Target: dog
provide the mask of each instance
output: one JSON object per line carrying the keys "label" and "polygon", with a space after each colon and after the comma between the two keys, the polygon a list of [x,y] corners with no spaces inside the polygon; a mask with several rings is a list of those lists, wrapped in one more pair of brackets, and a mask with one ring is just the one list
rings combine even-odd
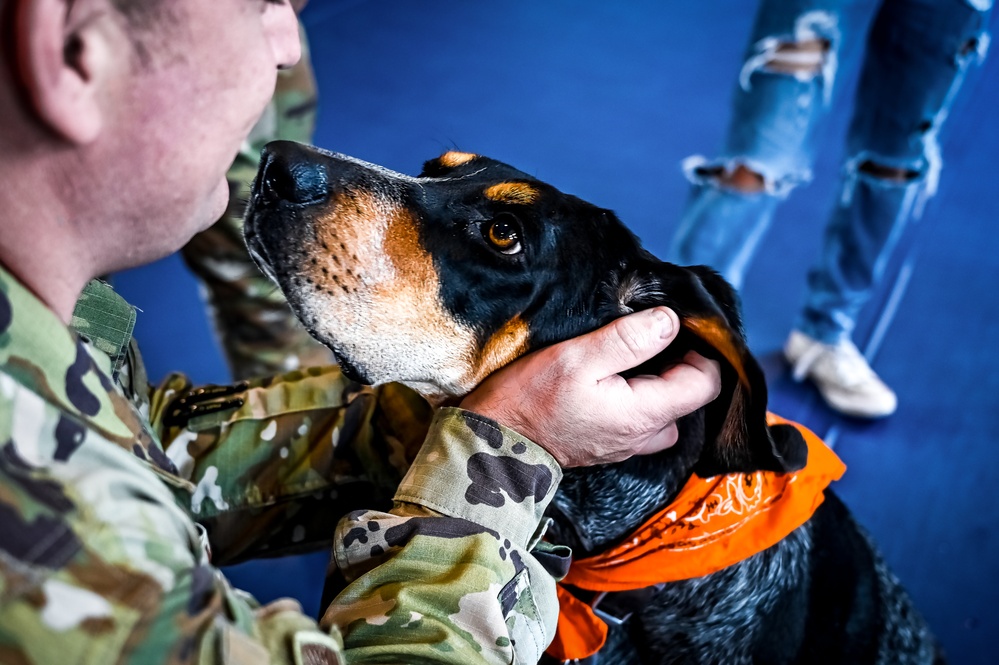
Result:
{"label": "dog", "polygon": [[[594,206],[497,160],[453,150],[425,163],[419,177],[407,176],[349,157],[290,142],[274,142],[264,150],[245,218],[246,243],[261,269],[277,283],[310,333],[331,349],[347,377],[365,384],[404,382],[435,404],[454,403],[497,369],[529,351],[590,331],[630,312],[665,304],[677,312],[683,329],[667,351],[634,373],[658,372],[692,350],[720,361],[723,388],[717,400],[678,422],[679,442],[665,452],[598,467],[567,470],[551,508],[550,541],[571,546],[578,561],[619,548],[698,479],[724,478],[794,480],[820,448],[811,449],[800,427],[768,420],[764,374],[746,346],[736,293],[719,275],[704,266],[680,267],[655,259],[611,211]],[[834,493],[826,488],[812,516],[757,553],[698,577],[657,583],[630,593],[599,593],[567,586],[566,591],[610,625],[597,653],[585,656],[588,663],[944,663],[935,638],[869,539]]]}

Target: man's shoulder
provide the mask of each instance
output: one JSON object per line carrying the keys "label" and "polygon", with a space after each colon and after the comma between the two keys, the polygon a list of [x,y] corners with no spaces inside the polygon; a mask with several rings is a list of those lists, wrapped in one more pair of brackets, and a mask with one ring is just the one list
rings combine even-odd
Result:
{"label": "man's shoulder", "polygon": [[[6,367],[0,367],[0,465],[26,469],[47,468],[57,461],[66,461],[79,448],[87,437],[87,424],[52,394],[57,390],[47,379],[43,366],[33,364],[31,356],[25,355],[17,358]],[[36,381],[24,381],[24,375],[36,374]]]}
{"label": "man's shoulder", "polygon": [[99,653],[112,662],[133,635],[139,620],[179,584],[175,570],[187,569],[192,561],[208,564],[195,527],[176,506],[172,494],[148,465],[70,411],[66,411],[0,372],[0,534],[0,623],[11,629],[0,636],[0,652],[27,663],[82,662],[82,652]]}
{"label": "man's shoulder", "polygon": [[76,413],[63,409],[0,371],[0,527],[9,561],[0,556],[0,573],[11,561],[40,570],[53,570],[67,563],[81,548],[106,550],[110,543],[127,542],[129,531],[151,519],[162,522],[163,516],[177,513],[175,525],[161,524],[165,544],[176,543],[177,527],[182,531],[195,529],[176,507],[174,496],[155,469]]}
{"label": "man's shoulder", "polygon": [[83,546],[69,524],[80,510],[69,480],[53,473],[53,468],[60,458],[68,457],[87,436],[82,424],[74,421],[73,417],[15,381],[7,374],[0,372],[0,529],[5,533],[3,550],[7,556],[0,558],[0,571],[3,577],[9,577],[9,568],[14,562],[37,575],[65,566]]}
{"label": "man's shoulder", "polygon": [[[91,418],[80,413],[74,406],[53,398],[46,390],[38,391],[37,385],[21,381],[0,366],[0,463],[7,468],[18,468],[38,474],[62,476],[67,484],[87,473],[122,469],[132,473],[145,471],[146,466],[126,445],[135,437],[110,437],[99,418]],[[95,408],[112,408],[95,402]]]}
{"label": "man's shoulder", "polygon": [[67,524],[80,512],[80,498],[72,480],[100,472],[113,458],[103,454],[94,456],[92,448],[113,445],[88,428],[85,422],[14,379],[7,372],[0,371],[0,502],[0,528],[5,534],[5,550],[15,559],[29,565],[40,564],[52,569],[79,548],[78,539],[69,533]]}

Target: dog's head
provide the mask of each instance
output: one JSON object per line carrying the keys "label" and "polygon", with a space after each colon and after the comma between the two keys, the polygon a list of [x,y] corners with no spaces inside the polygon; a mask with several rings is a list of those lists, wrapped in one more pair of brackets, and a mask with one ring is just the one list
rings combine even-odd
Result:
{"label": "dog's head", "polygon": [[708,407],[708,443],[699,472],[709,475],[726,470],[797,468],[803,461],[803,451],[785,448],[770,435],[765,423],[766,389],[762,372],[745,345],[735,293],[715,272],[703,267],[684,268],[659,261],[646,251],[613,213],[585,202],[498,161],[469,153],[449,152],[425,164],[420,177],[409,177],[356,159],[289,142],[275,142],[265,149],[246,215],[246,242],[261,268],[278,283],[309,332],[334,351],[346,375],[364,383],[403,382],[438,403],[465,395],[495,370],[531,350],[587,332],[631,311],[665,304],[677,312],[684,331],[650,369],[657,371],[692,348],[723,363],[723,395]]}

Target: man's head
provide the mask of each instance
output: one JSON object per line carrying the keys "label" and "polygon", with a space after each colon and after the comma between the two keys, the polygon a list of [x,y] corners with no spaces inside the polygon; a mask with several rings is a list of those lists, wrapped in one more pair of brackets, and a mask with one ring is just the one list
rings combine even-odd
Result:
{"label": "man's head", "polygon": [[[3,46],[0,65],[0,170],[8,186],[3,225],[15,229],[34,211],[39,233],[45,233],[44,216],[55,217],[62,234],[50,242],[76,242],[76,259],[89,266],[95,274],[140,264],[171,252],[223,213],[228,197],[224,175],[245,138],[271,97],[277,68],[293,65],[300,53],[296,18],[286,0],[0,0]],[[0,245],[0,260],[9,265],[18,263],[13,239]]]}

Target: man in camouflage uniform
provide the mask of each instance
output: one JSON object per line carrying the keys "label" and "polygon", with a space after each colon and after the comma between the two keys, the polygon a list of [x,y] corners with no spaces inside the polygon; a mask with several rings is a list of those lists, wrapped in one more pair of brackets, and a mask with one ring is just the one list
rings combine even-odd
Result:
{"label": "man in camouflage uniform", "polygon": [[[226,213],[212,227],[196,235],[181,251],[184,261],[204,286],[203,293],[225,356],[234,378],[238,380],[271,375],[298,368],[333,363],[332,354],[309,335],[291,312],[280,290],[258,270],[247,252],[242,236],[242,219],[251,183],[256,173],[261,150],[269,141],[281,139],[311,144],[316,124],[317,90],[304,26],[300,26],[302,57],[293,67],[279,71],[274,96],[241,148],[227,175],[230,195]],[[297,12],[306,4],[305,0],[298,0],[292,4]]]}
{"label": "man in camouflage uniform", "polygon": [[[221,214],[226,202],[225,169],[271,96],[276,67],[292,65],[298,56],[295,16],[286,4],[267,0],[0,0],[0,156],[0,434],[0,663],[414,663],[534,662],[552,637],[556,615],[554,581],[566,554],[539,543],[543,512],[557,486],[562,466],[611,461],[669,446],[675,439],[675,418],[711,400],[719,389],[717,366],[693,358],[666,376],[626,382],[615,374],[660,352],[677,332],[676,315],[662,309],[635,314],[591,335],[543,350],[497,373],[457,407],[428,412],[423,402],[392,385],[375,390],[350,383],[333,367],[319,367],[227,387],[194,388],[180,375],[150,389],[131,336],[135,311],[93,276],[148,262],[175,249]],[[264,554],[275,555],[330,545],[347,585],[316,624],[291,600],[261,606],[230,586],[214,566]],[[485,483],[472,483],[474,462],[507,470]]]}

